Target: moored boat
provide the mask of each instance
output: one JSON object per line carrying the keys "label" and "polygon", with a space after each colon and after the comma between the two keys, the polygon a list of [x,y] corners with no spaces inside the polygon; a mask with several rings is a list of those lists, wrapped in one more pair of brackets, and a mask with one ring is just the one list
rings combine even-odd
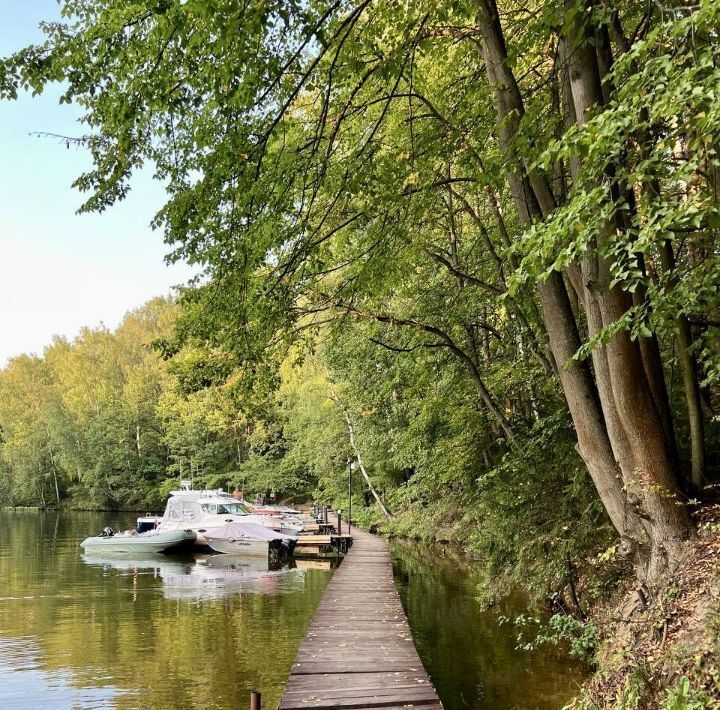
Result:
{"label": "moored boat", "polygon": [[229,494],[221,490],[192,490],[189,486],[177,491],[171,491],[161,523],[156,528],[160,531],[190,529],[197,533],[197,545],[207,545],[206,533],[229,523],[255,524],[287,535],[296,536],[303,531],[303,522],[282,514],[266,515],[253,514],[239,501]]}
{"label": "moored boat", "polygon": [[179,530],[162,532],[152,531],[141,533],[134,531],[115,533],[107,527],[101,535],[86,538],[81,544],[86,553],[98,554],[109,553],[131,554],[158,553],[177,549],[194,544],[196,540],[196,534],[189,530]]}
{"label": "moored boat", "polygon": [[221,527],[207,531],[204,536],[208,544],[215,551],[228,554],[258,556],[268,558],[274,556],[283,557],[291,554],[296,542],[295,538],[269,529],[261,525],[232,522]]}

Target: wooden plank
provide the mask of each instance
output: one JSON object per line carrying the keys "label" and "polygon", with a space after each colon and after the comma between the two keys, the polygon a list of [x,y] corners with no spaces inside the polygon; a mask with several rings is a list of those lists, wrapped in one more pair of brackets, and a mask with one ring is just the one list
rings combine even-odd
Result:
{"label": "wooden plank", "polygon": [[403,692],[389,693],[381,695],[374,691],[370,693],[366,692],[354,697],[334,697],[330,698],[312,693],[308,693],[304,698],[283,700],[281,710],[298,710],[302,708],[351,709],[364,707],[381,708],[400,705],[406,707],[409,703],[413,706],[419,706],[437,703],[437,696],[431,687],[427,692]]}
{"label": "wooden plank", "polygon": [[[344,674],[322,673],[323,682],[329,687],[338,688],[344,681],[346,687],[353,690],[362,688],[389,687],[397,685],[404,685],[428,682],[424,669],[413,671],[398,671],[394,672],[384,671],[355,674],[350,680]],[[288,684],[287,693],[304,692],[317,686],[318,680],[316,676],[310,675],[295,675],[292,679],[292,685]]]}
{"label": "wooden plank", "polygon": [[329,535],[305,535],[303,536],[299,536],[296,541],[296,546],[310,545],[327,544],[331,544],[333,538]]}
{"label": "wooden plank", "polygon": [[353,528],[351,536],[309,536],[300,548],[312,549],[311,539],[317,545],[318,538],[336,540],[352,538],[353,544],[327,588],[296,658],[280,706],[280,710],[294,710],[305,708],[368,710],[375,708],[386,710],[417,707],[421,710],[442,710],[442,705],[418,656],[393,579],[391,562],[386,542],[382,539]]}

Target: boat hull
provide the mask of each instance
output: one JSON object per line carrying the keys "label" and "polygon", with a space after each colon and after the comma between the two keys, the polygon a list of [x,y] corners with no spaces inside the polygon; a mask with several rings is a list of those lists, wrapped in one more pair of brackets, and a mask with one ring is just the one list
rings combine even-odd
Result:
{"label": "boat hull", "polygon": [[80,544],[87,554],[102,554],[106,553],[119,554],[158,553],[181,548],[196,543],[196,534],[187,530],[167,532],[152,532],[134,535],[94,536],[86,539]]}
{"label": "boat hull", "polygon": [[228,554],[242,555],[269,558],[271,551],[271,541],[265,540],[254,540],[245,538],[239,539],[228,539],[216,538],[210,535],[206,535],[206,539],[210,548],[217,552]]}
{"label": "boat hull", "polygon": [[208,545],[213,551],[240,557],[255,557],[267,560],[280,560],[291,556],[295,545],[295,541],[277,540],[272,541],[262,540],[251,540],[243,539],[231,540],[215,538],[211,536],[208,540]]}

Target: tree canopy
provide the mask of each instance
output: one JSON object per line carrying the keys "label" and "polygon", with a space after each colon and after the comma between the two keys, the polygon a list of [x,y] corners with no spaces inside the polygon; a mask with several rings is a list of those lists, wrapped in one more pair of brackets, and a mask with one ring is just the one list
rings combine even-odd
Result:
{"label": "tree canopy", "polygon": [[[341,497],[340,472],[353,451],[344,426],[354,427],[375,481],[394,509],[408,512],[409,526],[460,528],[499,560],[530,560],[539,549],[550,550],[557,578],[567,578],[567,558],[607,542],[605,520],[614,528],[622,555],[649,587],[675,566],[694,527],[686,503],[702,496],[715,473],[705,453],[716,445],[714,400],[720,378],[718,268],[719,7],[711,0],[692,5],[578,0],[524,4],[492,0],[396,3],[389,0],[237,3],[229,0],[65,0],[62,22],[45,25],[47,40],[0,62],[1,97],[63,81],[63,99],[84,107],[84,134],[66,138],[88,148],[94,164],[75,184],[88,195],[83,210],[103,211],[128,194],[134,170],[149,162],[169,197],[154,221],[172,249],[171,256],[204,266],[204,277],[184,292],[174,329],[156,337],[174,385],[148,400],[141,371],[129,386],[122,378],[95,397],[127,396],[136,422],[149,400],[164,423],[165,471],[199,469],[226,476],[232,457],[265,484]],[[8,371],[42,384],[47,364],[33,359],[12,362]],[[53,472],[53,449],[33,427],[33,452],[46,458],[27,465]],[[119,465],[101,444],[89,459],[105,471]],[[3,446],[7,458],[22,441],[22,427],[15,425]],[[110,429],[98,419],[100,442]]]}

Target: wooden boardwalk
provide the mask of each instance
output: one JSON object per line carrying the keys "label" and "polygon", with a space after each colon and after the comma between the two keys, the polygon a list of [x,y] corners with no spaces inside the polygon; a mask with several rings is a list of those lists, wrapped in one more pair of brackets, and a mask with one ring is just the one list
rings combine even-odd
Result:
{"label": "wooden boardwalk", "polygon": [[353,545],[328,586],[298,653],[280,705],[280,710],[293,710],[309,708],[361,710],[375,708],[390,710],[415,707],[424,710],[442,710],[442,706],[416,651],[394,582],[388,546],[384,539],[353,528]]}

